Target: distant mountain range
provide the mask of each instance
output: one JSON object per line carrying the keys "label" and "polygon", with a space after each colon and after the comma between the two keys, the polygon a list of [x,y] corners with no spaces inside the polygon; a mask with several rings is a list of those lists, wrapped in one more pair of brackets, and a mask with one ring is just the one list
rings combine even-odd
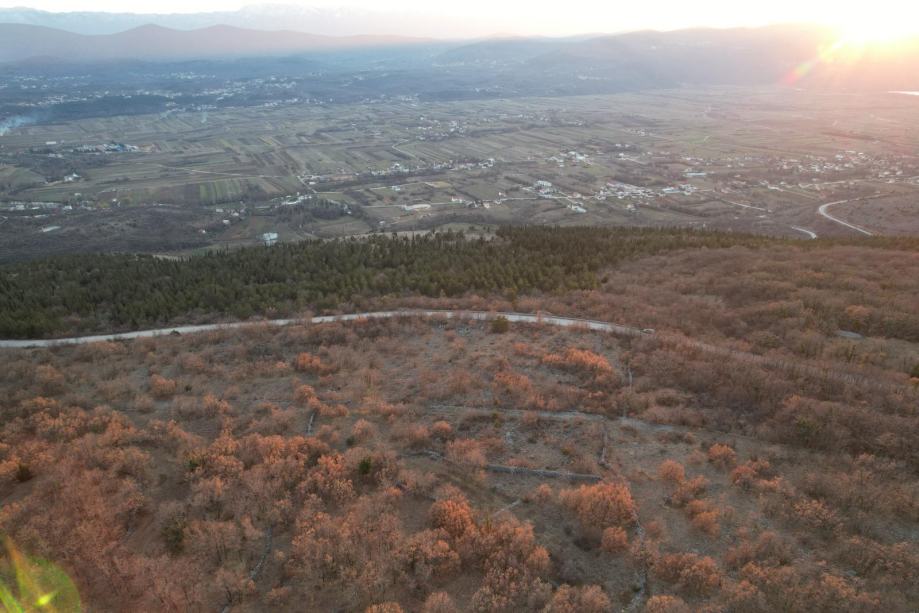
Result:
{"label": "distant mountain range", "polygon": [[460,23],[438,18],[435,10],[431,13],[362,10],[353,8],[332,8],[277,4],[248,6],[235,11],[158,14],[91,12],[49,12],[24,7],[0,8],[0,23],[11,23],[49,27],[87,35],[114,34],[147,25],[156,25],[171,29],[192,30],[224,25],[248,29],[271,31],[281,30],[323,34],[327,36],[392,35],[414,36],[423,33],[427,36],[457,39],[477,37],[493,31],[485,21],[478,23],[467,19]]}
{"label": "distant mountain range", "polygon": [[114,34],[84,35],[41,26],[0,23],[0,62],[18,62],[40,58],[63,60],[70,62],[85,62],[136,59],[155,61],[225,57],[249,57],[269,55],[287,55],[308,51],[333,50],[418,44],[422,40],[388,36],[356,36],[338,37],[318,35],[292,31],[264,31],[221,25],[194,30],[177,30],[155,25],[145,25]]}
{"label": "distant mountain range", "polygon": [[758,28],[692,29],[665,32],[645,31],[581,39],[523,39],[487,40],[455,47],[440,54],[436,60],[443,66],[476,66],[483,69],[503,68],[508,77],[527,75],[549,81],[575,76],[579,79],[606,82],[624,89],[689,85],[764,85],[781,83],[811,87],[842,89],[919,89],[919,38],[901,42],[892,47],[877,45],[858,48],[834,47],[839,38],[832,30],[813,26],[779,25]]}
{"label": "distant mountain range", "polygon": [[[269,31],[218,24],[196,30],[181,30],[148,24],[117,33],[88,35],[35,25],[0,23],[0,63],[84,63],[135,60],[159,62],[201,59],[276,57],[361,50],[349,60],[348,70],[396,70],[417,75],[446,70],[466,75],[466,82],[476,87],[490,87],[496,91],[533,91],[533,83],[546,83],[542,90],[560,94],[699,85],[763,85],[781,83],[820,88],[919,90],[919,39],[900,43],[894,48],[875,46],[856,50],[843,49],[827,55],[836,38],[830,30],[811,26],[774,26],[759,28],[698,29],[664,32],[651,31],[563,39],[519,37],[461,42],[378,35],[331,36],[289,30]],[[383,48],[398,51],[397,61],[382,65]]]}

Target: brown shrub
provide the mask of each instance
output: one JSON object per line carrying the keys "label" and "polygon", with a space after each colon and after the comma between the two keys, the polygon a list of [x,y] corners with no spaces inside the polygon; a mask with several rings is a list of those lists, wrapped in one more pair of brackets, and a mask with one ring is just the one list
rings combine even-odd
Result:
{"label": "brown shrub", "polygon": [[227,415],[230,411],[230,406],[228,402],[218,398],[214,395],[209,393],[202,398],[201,404],[205,415],[209,417],[213,417],[217,415]]}
{"label": "brown shrub", "polygon": [[403,613],[404,611],[402,607],[396,602],[384,602],[386,603],[375,604],[370,606],[365,609],[365,613]]}
{"label": "brown shrub", "polygon": [[[737,467],[731,472],[730,477],[732,484],[746,490],[752,489],[758,480],[763,469],[762,464],[758,461],[750,461]],[[768,461],[764,466],[768,469]]]}
{"label": "brown shrub", "polygon": [[66,381],[64,375],[54,366],[42,364],[35,368],[35,380],[39,387],[40,393],[47,395],[55,395],[64,392]]}
{"label": "brown shrub", "polygon": [[724,444],[716,443],[709,448],[707,455],[708,461],[714,465],[722,469],[732,468],[736,463],[736,452],[730,447]]}
{"label": "brown shrub", "polygon": [[440,420],[433,423],[431,427],[431,434],[439,440],[444,441],[452,437],[453,433],[453,428],[447,421]]}
{"label": "brown shrub", "polygon": [[541,408],[543,402],[538,398],[531,380],[525,375],[504,369],[494,375],[492,388],[495,402],[508,404],[513,408]]}
{"label": "brown shrub", "polygon": [[445,577],[456,572],[460,566],[460,557],[451,547],[448,541],[450,535],[443,529],[421,531],[409,537],[398,551],[394,555],[403,577],[413,589],[427,589],[432,579]]}
{"label": "brown shrub", "polygon": [[692,613],[692,609],[679,597],[668,595],[658,595],[650,597],[645,606],[645,613]]}
{"label": "brown shrub", "polygon": [[429,520],[434,527],[444,529],[454,539],[460,538],[475,530],[475,523],[471,507],[466,499],[460,496],[456,496],[433,503],[429,511]]}
{"label": "brown shrub", "polygon": [[530,499],[540,504],[544,504],[553,500],[554,498],[554,492],[551,486],[545,483],[541,483],[530,495]]}
{"label": "brown shrub", "polygon": [[708,596],[714,593],[720,585],[722,580],[722,575],[715,562],[711,557],[704,557],[690,553],[668,554],[658,557],[653,566],[654,574],[661,580],[676,585],[687,593],[696,596]]}
{"label": "brown shrub", "polygon": [[879,577],[886,583],[902,587],[915,586],[919,580],[919,547],[914,543],[902,542],[886,545],[864,537],[851,537],[846,543],[841,556],[845,563],[849,564],[863,576]]}
{"label": "brown shrub", "polygon": [[165,399],[174,395],[176,391],[177,387],[176,381],[155,374],[150,377],[149,384],[149,391],[156,399]]}
{"label": "brown shrub", "polygon": [[544,356],[542,360],[544,364],[558,367],[574,371],[585,372],[590,374],[607,373],[612,373],[613,369],[608,360],[604,357],[588,350],[573,348],[567,348],[565,353],[561,355],[557,354],[548,354]]}
{"label": "brown shrub", "polygon": [[741,577],[757,588],[765,601],[767,610],[781,610],[843,612],[859,613],[879,610],[880,602],[877,594],[860,591],[854,581],[829,572],[812,569],[804,575],[796,567],[786,566],[768,568],[750,562],[741,571]]}
{"label": "brown shrub", "polygon": [[209,372],[210,368],[208,364],[200,354],[185,354],[180,359],[180,364],[183,371],[190,374],[204,374]]}
{"label": "brown shrub", "polygon": [[707,501],[701,500],[694,500],[687,503],[686,510],[690,516],[692,526],[697,529],[712,537],[717,536],[720,532],[720,527],[719,523],[720,513],[717,509],[713,508]]}
{"label": "brown shrub", "polygon": [[434,592],[428,596],[423,605],[422,609],[422,613],[458,613],[459,610],[454,603],[451,597],[445,592]]}
{"label": "brown shrub", "polygon": [[406,410],[405,406],[389,403],[377,397],[365,399],[365,409],[371,413],[379,416],[392,423],[398,418],[405,414]]}
{"label": "brown shrub", "polygon": [[294,394],[294,398],[297,403],[305,406],[309,404],[310,402],[318,399],[315,389],[311,386],[307,384],[302,384],[295,387]]}
{"label": "brown shrub", "polygon": [[354,486],[349,476],[350,470],[343,456],[335,452],[318,457],[316,466],[309,470],[304,486],[307,491],[314,493],[325,499],[338,503],[351,499],[354,495]]}
{"label": "brown shrub", "polygon": [[472,548],[472,557],[480,562],[485,573],[481,588],[473,595],[472,608],[477,611],[532,610],[541,608],[550,598],[551,588],[544,578],[549,568],[549,555],[547,550],[536,543],[532,525],[511,519],[495,523],[487,522],[482,525]]}
{"label": "brown shrub", "polygon": [[665,533],[664,525],[661,521],[653,520],[644,524],[645,531],[650,538],[658,540],[662,539]]}
{"label": "brown shrub", "polygon": [[487,461],[485,454],[479,441],[471,439],[458,439],[447,444],[446,449],[446,455],[448,459],[461,464],[478,468],[482,468],[486,465]]}
{"label": "brown shrub", "polygon": [[792,519],[809,529],[817,531],[827,537],[841,529],[841,521],[835,511],[822,501],[815,499],[800,499],[792,505],[791,514]]}
{"label": "brown shrub", "polygon": [[430,446],[430,430],[424,424],[411,424],[397,430],[395,434],[399,439],[404,440],[407,447],[413,449],[420,449]]}
{"label": "brown shrub", "polygon": [[559,498],[561,503],[574,512],[584,530],[591,532],[602,532],[605,528],[619,526],[629,526],[635,522],[637,509],[628,486],[622,483],[599,483],[591,485],[583,485],[575,489],[567,489],[560,491]]}
{"label": "brown shrub", "polygon": [[331,374],[337,370],[334,366],[323,363],[320,357],[309,353],[299,353],[294,362],[294,367],[297,371],[309,374],[313,374],[321,376]]}
{"label": "brown shrub", "polygon": [[365,442],[376,437],[376,427],[368,421],[364,419],[358,419],[353,425],[351,431],[351,437],[356,442]]}
{"label": "brown shrub", "polygon": [[685,478],[685,469],[683,465],[673,460],[665,460],[660,465],[658,471],[658,476],[664,480],[675,484],[679,484],[683,482]]}
{"label": "brown shrub", "polygon": [[725,563],[731,568],[736,569],[741,568],[751,562],[766,566],[777,566],[789,564],[794,558],[794,549],[793,544],[773,531],[764,531],[757,537],[755,541],[745,540],[728,550],[724,557]]}
{"label": "brown shrub", "polygon": [[620,553],[627,550],[629,546],[628,534],[622,527],[609,527],[603,530],[601,541],[601,548],[608,553]]}
{"label": "brown shrub", "polygon": [[681,482],[671,496],[670,500],[676,507],[683,507],[692,500],[697,498],[704,493],[708,486],[708,481],[702,475]]}
{"label": "brown shrub", "polygon": [[601,587],[596,585],[583,586],[578,588],[564,584],[557,589],[548,605],[543,609],[543,613],[605,613],[611,610],[611,604],[610,600]]}

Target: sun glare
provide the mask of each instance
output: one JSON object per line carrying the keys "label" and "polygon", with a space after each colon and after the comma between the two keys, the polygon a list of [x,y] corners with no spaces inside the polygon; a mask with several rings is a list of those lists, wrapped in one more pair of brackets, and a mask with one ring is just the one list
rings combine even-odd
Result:
{"label": "sun glare", "polygon": [[850,44],[891,43],[910,37],[919,36],[919,6],[911,6],[907,5],[893,10],[883,10],[874,6],[871,11],[860,11],[848,15],[844,14],[838,17],[836,24],[843,42]]}

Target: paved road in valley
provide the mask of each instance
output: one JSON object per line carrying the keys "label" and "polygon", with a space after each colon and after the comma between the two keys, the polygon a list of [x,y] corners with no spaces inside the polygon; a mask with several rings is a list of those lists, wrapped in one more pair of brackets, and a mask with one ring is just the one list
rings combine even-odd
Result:
{"label": "paved road in valley", "polygon": [[841,200],[824,204],[819,207],[818,212],[821,216],[868,236],[875,236],[872,232],[861,227],[847,222],[828,213],[829,208],[835,205],[858,201],[860,199],[851,199],[847,200]]}

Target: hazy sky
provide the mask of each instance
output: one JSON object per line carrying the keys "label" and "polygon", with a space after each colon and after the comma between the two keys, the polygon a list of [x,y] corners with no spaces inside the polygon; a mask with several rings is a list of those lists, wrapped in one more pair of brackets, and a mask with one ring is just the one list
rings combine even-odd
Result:
{"label": "hazy sky", "polygon": [[[495,31],[556,35],[589,32],[611,32],[646,28],[667,29],[694,26],[726,26],[797,22],[814,22],[886,35],[893,33],[919,32],[919,0],[559,0],[552,2],[544,0],[463,0],[456,2],[438,2],[434,0],[306,0],[302,2],[284,2],[304,6],[343,7],[382,11],[411,12],[473,21]],[[133,0],[129,3],[119,0],[0,0],[0,7],[25,6],[53,11],[95,11],[165,13],[233,10],[254,2],[227,0]]]}

